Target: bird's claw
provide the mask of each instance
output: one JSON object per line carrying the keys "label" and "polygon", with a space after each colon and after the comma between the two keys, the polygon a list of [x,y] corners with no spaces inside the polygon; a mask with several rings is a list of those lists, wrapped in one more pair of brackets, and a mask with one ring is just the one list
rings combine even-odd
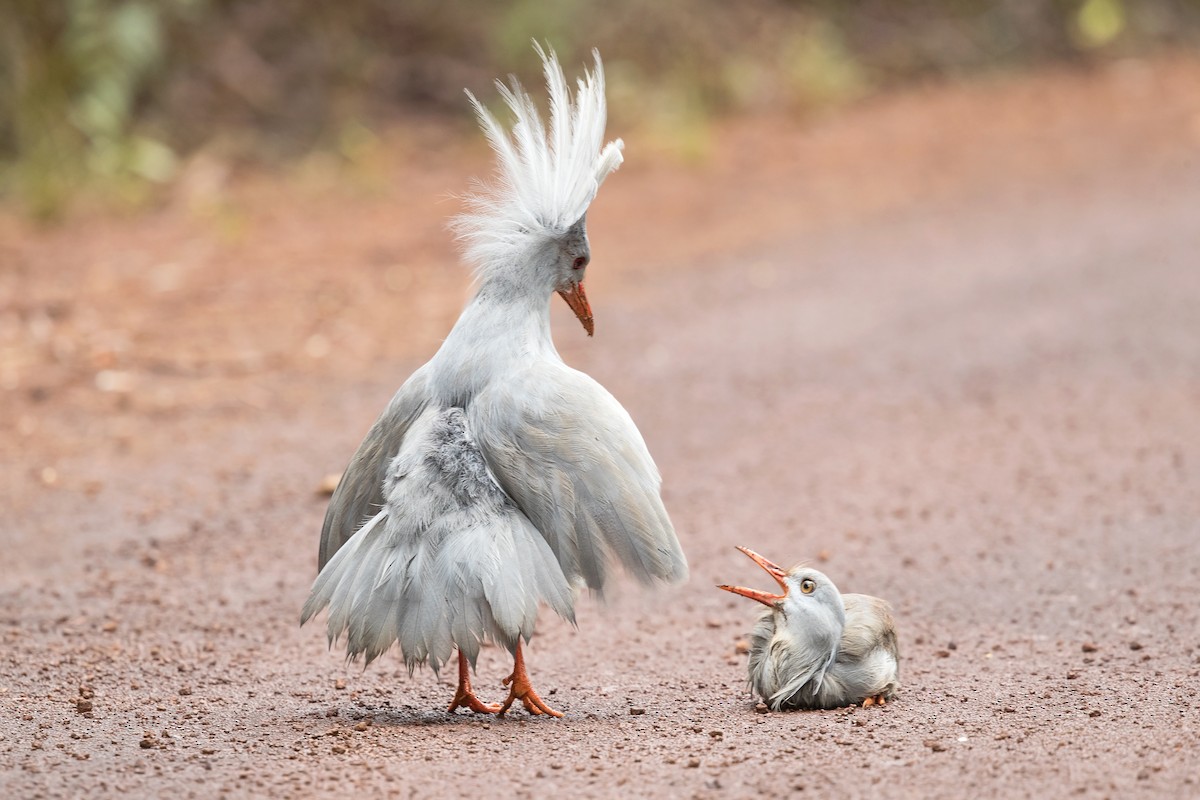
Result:
{"label": "bird's claw", "polygon": [[875,705],[882,706],[886,705],[887,701],[884,694],[868,697],[863,700],[861,705],[864,709]]}
{"label": "bird's claw", "polygon": [[534,690],[531,684],[525,668],[524,659],[521,645],[518,641],[514,654],[514,668],[512,673],[502,681],[502,685],[510,688],[510,694],[498,712],[498,716],[503,716],[511,706],[515,699],[520,699],[527,712],[533,715],[546,715],[554,717],[562,717],[563,713],[552,708],[543,701]]}
{"label": "bird's claw", "polygon": [[520,684],[514,680],[514,676],[510,676],[502,681],[505,686],[512,685],[509,696],[499,709],[498,716],[504,716],[507,711],[516,699],[520,699],[527,712],[532,715],[546,715],[558,718],[564,716],[562,712],[556,710],[546,704],[527,682]]}
{"label": "bird's claw", "polygon": [[456,694],[447,711],[452,713],[461,707],[477,713],[501,713],[501,705],[484,703],[477,698],[472,691],[468,690],[464,691],[460,689]]}

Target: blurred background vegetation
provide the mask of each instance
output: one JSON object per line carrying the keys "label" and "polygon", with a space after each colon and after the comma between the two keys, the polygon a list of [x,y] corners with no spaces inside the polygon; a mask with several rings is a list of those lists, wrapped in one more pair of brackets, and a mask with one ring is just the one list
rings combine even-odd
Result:
{"label": "blurred background vegetation", "polygon": [[350,158],[382,131],[420,115],[462,122],[468,110],[460,89],[484,90],[491,78],[515,70],[526,80],[538,80],[530,40],[548,40],[567,64],[584,62],[592,45],[604,52],[615,113],[621,123],[657,129],[683,141],[707,120],[726,113],[780,108],[797,113],[854,99],[904,81],[1009,69],[1050,62],[1092,63],[1166,47],[1193,47],[1200,39],[1200,0],[740,0],[666,0],[651,3],[632,0],[337,0],[6,0],[0,23],[0,197],[41,218],[55,218],[81,191],[136,205],[153,199],[198,152],[214,152],[230,163],[281,163],[318,150]]}

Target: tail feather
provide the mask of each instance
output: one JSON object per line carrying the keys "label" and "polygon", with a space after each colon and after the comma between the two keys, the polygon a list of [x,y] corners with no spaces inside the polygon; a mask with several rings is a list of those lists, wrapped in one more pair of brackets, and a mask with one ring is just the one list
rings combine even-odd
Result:
{"label": "tail feather", "polygon": [[[319,574],[303,607],[300,621],[302,625],[330,604],[334,592],[338,585],[344,581],[353,583],[353,576],[364,563],[364,559],[343,557],[336,566],[331,566],[332,559]],[[361,527],[342,549],[348,553],[360,550],[386,516],[386,512],[380,512]],[[329,630],[345,630],[349,622],[351,606],[344,604],[335,609],[330,609]],[[335,639],[331,632],[331,643]]]}
{"label": "tail feather", "polygon": [[457,514],[442,518],[416,536],[405,532],[405,521],[380,512],[339,550],[320,573],[302,612],[302,624],[328,606],[327,630],[331,643],[345,636],[348,658],[372,661],[398,641],[409,670],[428,662],[436,672],[451,658],[457,646],[473,665],[482,644],[491,640],[512,650],[519,638],[531,638],[541,601],[573,623],[573,596],[556,559],[543,538],[520,514],[514,511],[469,521]]}

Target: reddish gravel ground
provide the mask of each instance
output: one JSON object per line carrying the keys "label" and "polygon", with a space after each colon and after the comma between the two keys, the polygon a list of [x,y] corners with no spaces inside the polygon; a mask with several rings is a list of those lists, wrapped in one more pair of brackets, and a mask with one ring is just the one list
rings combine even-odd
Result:
{"label": "reddish gravel ground", "polygon": [[[606,187],[591,216],[594,264],[588,275],[598,335],[587,341],[564,307],[554,311],[563,356],[607,385],[636,418],[665,476],[665,497],[692,565],[692,581],[674,591],[616,590],[607,605],[583,603],[577,630],[547,615],[529,652],[534,681],[564,720],[445,714],[452,686],[425,671],[410,677],[392,654],[363,671],[326,648],[321,625],[296,626],[314,570],[324,476],[339,471],[392,391],[438,345],[468,291],[442,225],[455,206],[443,200],[486,164],[479,145],[442,145],[437,130],[398,133],[366,168],[311,164],[292,175],[225,182],[221,164],[197,159],[169,206],[138,218],[86,218],[48,232],[0,215],[0,537],[6,561],[0,584],[0,797],[460,796],[1200,797],[1200,133],[1200,61],[1181,57],[902,92],[818,120],[746,119],[713,132],[711,159],[687,168],[628,139],[629,163]],[[744,685],[745,657],[734,650],[757,610],[712,585],[765,579],[733,546],[744,543],[779,561],[812,559],[844,589],[881,595],[895,604],[903,654],[901,696],[884,709],[759,714]],[[500,697],[505,653],[483,653],[476,684],[485,698]]]}

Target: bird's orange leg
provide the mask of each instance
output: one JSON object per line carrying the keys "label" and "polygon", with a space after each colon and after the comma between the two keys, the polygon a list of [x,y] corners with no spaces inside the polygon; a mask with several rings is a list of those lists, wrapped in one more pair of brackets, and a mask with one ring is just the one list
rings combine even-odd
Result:
{"label": "bird's orange leg", "polygon": [[458,656],[458,686],[453,700],[447,711],[453,712],[461,706],[477,713],[492,713],[503,712],[499,704],[485,704],[478,699],[473,692],[470,681],[468,661],[460,649]]}
{"label": "bird's orange leg", "polygon": [[521,642],[518,640],[514,656],[514,669],[512,674],[503,680],[503,684],[510,687],[510,694],[498,712],[503,716],[515,700],[520,699],[528,712],[533,715],[539,715],[544,714],[555,717],[562,717],[563,713],[548,706],[537,694],[533,689],[526,671]]}

